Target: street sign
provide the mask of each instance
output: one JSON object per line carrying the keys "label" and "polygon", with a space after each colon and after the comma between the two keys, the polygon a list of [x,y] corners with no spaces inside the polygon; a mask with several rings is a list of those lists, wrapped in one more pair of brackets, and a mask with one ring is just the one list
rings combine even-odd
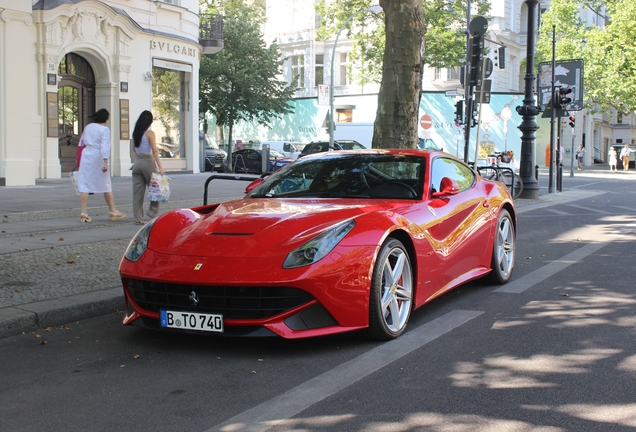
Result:
{"label": "street sign", "polygon": [[[561,60],[555,61],[555,68],[554,85],[557,93],[559,88],[566,89],[573,89],[570,94],[571,102],[565,106],[565,110],[570,111],[575,111],[582,110],[583,104],[584,82],[583,84],[584,68],[583,60],[579,59],[573,60]],[[550,103],[552,96],[552,62],[543,62],[539,64],[538,72],[538,90],[539,104],[545,113],[547,111],[551,109]]]}
{"label": "street sign", "polygon": [[421,116],[420,121],[420,126],[425,130],[427,130],[431,128],[432,126],[432,119],[429,115],[425,114]]}
{"label": "street sign", "polygon": [[454,97],[458,96],[458,91],[456,90],[448,90],[445,92],[445,96],[450,97]]}
{"label": "street sign", "polygon": [[470,33],[474,36],[478,35],[482,36],[486,34],[488,27],[488,22],[486,18],[482,16],[476,16],[471,20],[470,25]]}
{"label": "street sign", "polygon": [[486,79],[490,77],[493,71],[493,62],[489,57],[484,58],[483,74],[483,78],[487,78]]}
{"label": "street sign", "polygon": [[[476,87],[475,92],[474,98],[477,103],[482,102],[480,103],[489,104],[490,102],[491,88],[492,80],[488,79],[482,80],[482,85]],[[482,97],[481,93],[482,88],[484,92]]]}

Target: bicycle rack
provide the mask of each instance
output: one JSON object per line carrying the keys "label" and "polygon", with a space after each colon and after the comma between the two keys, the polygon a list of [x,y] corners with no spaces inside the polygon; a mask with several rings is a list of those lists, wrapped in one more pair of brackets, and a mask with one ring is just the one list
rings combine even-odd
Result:
{"label": "bicycle rack", "polygon": [[207,205],[208,186],[211,181],[215,179],[233,180],[242,181],[250,181],[250,182],[254,181],[258,178],[265,178],[273,173],[269,172],[267,173],[263,173],[260,177],[254,178],[256,177],[249,177],[238,175],[219,174],[211,175],[205,182],[204,186],[203,205]]}
{"label": "bicycle rack", "polygon": [[[510,191],[511,196],[515,197],[515,181],[516,175],[513,169],[509,167],[503,167],[496,165],[492,165],[488,166],[481,166],[475,167],[480,176],[487,178],[492,179],[499,181],[503,183],[507,186]],[[501,180],[504,176],[504,172],[510,174],[511,184],[507,184]],[[485,175],[482,175],[482,170],[485,170]]]}
{"label": "bicycle rack", "polygon": [[234,163],[233,170],[235,173],[236,171],[236,166],[238,163],[240,157],[241,163],[242,161],[243,169],[244,173],[247,173],[247,169],[245,164],[243,156],[239,154],[239,156],[238,154]]}

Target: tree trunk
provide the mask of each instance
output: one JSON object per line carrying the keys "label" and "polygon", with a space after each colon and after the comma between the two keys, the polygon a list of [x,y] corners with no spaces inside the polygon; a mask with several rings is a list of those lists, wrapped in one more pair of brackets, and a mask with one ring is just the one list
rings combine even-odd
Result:
{"label": "tree trunk", "polygon": [[417,131],[423,72],[423,40],[425,32],[422,13],[422,0],[379,0],[385,15],[386,41],[384,56],[382,80],[378,96],[378,103],[372,144],[372,148],[415,148],[418,140]]}

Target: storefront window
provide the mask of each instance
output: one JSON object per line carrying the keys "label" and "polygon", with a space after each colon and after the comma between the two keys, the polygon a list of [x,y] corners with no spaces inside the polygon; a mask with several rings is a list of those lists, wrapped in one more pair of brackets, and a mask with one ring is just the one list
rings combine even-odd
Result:
{"label": "storefront window", "polygon": [[153,68],[153,75],[155,78],[153,85],[153,95],[152,110],[155,120],[153,124],[153,130],[156,135],[156,141],[162,158],[185,158],[184,146],[182,142],[182,126],[184,123],[182,106],[183,82],[183,72],[158,68]]}

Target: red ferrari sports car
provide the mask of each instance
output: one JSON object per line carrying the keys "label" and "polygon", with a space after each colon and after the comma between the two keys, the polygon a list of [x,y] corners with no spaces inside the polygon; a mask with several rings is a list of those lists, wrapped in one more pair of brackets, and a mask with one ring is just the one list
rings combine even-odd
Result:
{"label": "red ferrari sports car", "polygon": [[384,149],[320,153],[302,158],[266,178],[242,199],[165,213],[143,227],[131,241],[119,266],[127,307],[124,323],[166,330],[242,336],[278,335],[287,338],[311,337],[358,330],[377,340],[395,339],[405,331],[411,311],[467,281],[487,276],[495,283],[506,283],[512,275],[515,253],[516,217],[513,201],[505,185],[480,177],[471,167],[451,155],[437,151]]}

